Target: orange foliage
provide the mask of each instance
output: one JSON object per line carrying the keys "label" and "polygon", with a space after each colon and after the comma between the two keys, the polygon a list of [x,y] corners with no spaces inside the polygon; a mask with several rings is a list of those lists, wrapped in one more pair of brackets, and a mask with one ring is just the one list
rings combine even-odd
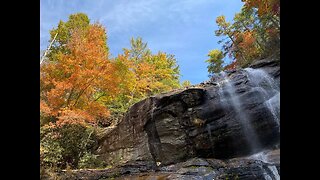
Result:
{"label": "orange foliage", "polygon": [[233,62],[229,64],[224,67],[224,70],[232,70],[236,69],[238,65],[237,66],[237,61],[236,60],[234,61]]}
{"label": "orange foliage", "polygon": [[108,59],[108,51],[106,45],[106,37],[104,28],[102,26],[95,24],[84,30],[76,30],[72,33],[71,38],[67,45],[69,53],[63,54],[58,54],[58,61],[47,63],[41,67],[41,94],[40,111],[58,118],[57,124],[72,123],[82,123],[86,122],[95,123],[96,118],[101,117],[108,117],[110,114],[102,102],[97,99],[97,96],[104,96],[105,101],[114,96],[117,91],[117,83],[119,82],[119,78],[112,73],[117,69]]}
{"label": "orange foliage", "polygon": [[248,8],[252,8],[253,7],[258,9],[258,12],[259,16],[265,15],[266,14],[270,14],[279,16],[280,14],[280,0],[242,0],[242,2],[245,2],[245,6]]}
{"label": "orange foliage", "polygon": [[254,31],[245,31],[241,33],[238,33],[236,36],[235,35],[237,44],[234,45],[237,49],[239,53],[236,53],[235,57],[237,58],[235,59],[243,59],[243,56],[247,58],[245,59],[254,59],[258,57],[260,53],[260,50],[255,36]]}
{"label": "orange foliage", "polygon": [[66,124],[80,124],[91,123],[95,123],[95,121],[94,117],[90,115],[90,114],[85,111],[77,109],[73,110],[65,109],[63,110],[61,110],[59,114],[58,120],[56,123],[56,125],[61,127],[62,126]]}
{"label": "orange foliage", "polygon": [[41,112],[47,114],[51,114],[51,108],[42,100],[40,100],[40,106]]}

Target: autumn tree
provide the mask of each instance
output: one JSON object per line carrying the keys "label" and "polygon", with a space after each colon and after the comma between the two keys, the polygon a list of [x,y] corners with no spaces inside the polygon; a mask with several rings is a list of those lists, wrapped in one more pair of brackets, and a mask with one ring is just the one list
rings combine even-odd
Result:
{"label": "autumn tree", "polygon": [[130,40],[130,42],[131,48],[129,49],[124,48],[124,51],[128,51],[129,55],[129,58],[133,60],[135,63],[139,63],[139,62],[143,61],[144,58],[151,55],[151,50],[147,47],[147,43],[145,43],[143,42],[141,37],[137,37],[136,39],[132,37]]}
{"label": "autumn tree", "polygon": [[211,50],[208,55],[209,57],[209,59],[205,61],[210,65],[207,66],[208,70],[208,71],[210,75],[211,76],[216,73],[218,73],[223,70],[223,65],[224,61],[223,60],[224,56],[223,52],[217,49],[213,49],[215,50]]}
{"label": "autumn tree", "polygon": [[[233,53],[237,52],[235,48],[234,49],[235,39],[235,34],[232,28],[231,23],[227,22],[224,15],[223,15],[216,17],[216,24],[218,25],[218,29],[216,30],[215,31],[215,35],[219,37],[220,36],[225,37],[225,38],[217,42],[220,44],[220,43],[224,43],[222,47],[224,54],[230,53],[229,54],[229,56],[232,57]],[[241,55],[241,52],[240,53]]]}
{"label": "autumn tree", "polygon": [[98,24],[93,24],[85,30],[81,29],[74,30],[66,46],[69,52],[65,54],[61,52],[57,54],[57,58],[54,63],[49,63],[41,67],[41,80],[42,84],[41,95],[41,100],[42,108],[49,115],[57,117],[60,123],[74,120],[81,121],[85,121],[93,123],[98,119],[107,117],[109,113],[105,107],[103,102],[114,96],[117,88],[117,77],[114,77],[112,73],[115,69],[115,68],[108,58],[108,54],[106,46],[106,36],[104,28]]}
{"label": "autumn tree", "polygon": [[115,63],[117,67],[118,71],[116,72],[117,76],[121,79],[119,84],[120,86],[117,97],[115,97],[114,101],[108,105],[108,106],[116,111],[121,110],[122,112],[126,111],[129,106],[138,101],[146,97],[159,93],[171,90],[180,87],[179,78],[179,67],[175,58],[173,55],[163,52],[159,52],[154,55],[148,47],[147,43],[143,42],[141,36],[135,39],[133,38],[130,40],[131,46],[130,48],[124,48],[123,53],[118,55],[115,59]]}
{"label": "autumn tree", "polygon": [[278,0],[265,0],[261,1],[255,0],[243,0],[245,3],[240,12],[235,15],[233,19],[233,23],[227,22],[223,15],[216,18],[216,22],[219,28],[215,31],[215,35],[223,38],[217,43],[222,43],[222,50],[224,55],[228,54],[231,59],[230,65],[228,65],[223,69],[227,69],[241,67],[246,67],[256,60],[268,57],[270,56],[279,57],[280,51],[280,5]]}
{"label": "autumn tree", "polygon": [[[55,49],[51,52],[51,56],[47,57],[50,60],[40,66],[40,111],[41,139],[42,161],[44,165],[55,166],[65,168],[67,163],[74,168],[78,167],[79,162],[83,162],[83,158],[91,151],[92,146],[88,146],[97,140],[95,138],[96,131],[94,127],[100,122],[105,120],[110,116],[110,112],[105,104],[113,98],[116,94],[118,87],[119,78],[112,73],[116,70],[116,66],[110,60],[106,41],[107,38],[105,29],[98,23],[86,25],[83,29],[83,22],[88,22],[83,19],[83,15],[71,15],[68,22],[72,22],[67,27],[72,29],[65,34],[66,36],[60,37],[55,45]],[[64,32],[62,27],[60,22],[57,30]]]}
{"label": "autumn tree", "polygon": [[[136,74],[136,79],[137,81],[136,86],[140,93],[141,91],[144,96],[148,96],[156,94],[161,92],[168,91],[174,88],[179,88],[179,67],[175,58],[174,55],[169,54],[160,51],[156,54],[152,54],[151,50],[147,47],[147,43],[144,43],[139,36],[136,40],[132,39],[131,42],[131,47],[128,52],[130,59],[136,63],[136,67],[133,69]],[[135,60],[138,59],[138,61]]]}
{"label": "autumn tree", "polygon": [[121,54],[114,58],[109,57],[109,49],[107,45],[107,37],[105,28],[97,23],[91,24],[88,17],[84,14],[79,13],[70,15],[67,22],[60,21],[58,27],[50,32],[52,38],[58,33],[56,40],[46,60],[40,67],[40,112],[41,136],[40,151],[41,163],[47,166],[57,166],[64,169],[68,163],[72,168],[85,167],[92,167],[88,161],[96,163],[96,158],[91,154],[95,146],[99,125],[107,126],[118,121],[126,110],[136,102],[149,96],[175,88],[180,87],[179,76],[179,67],[174,56],[163,52],[153,54],[141,38],[131,39],[131,47],[127,49]]}
{"label": "autumn tree", "polygon": [[263,16],[267,14],[280,17],[280,0],[241,0],[246,4],[244,6],[249,9],[251,8],[255,8],[258,10],[258,14],[259,16]]}
{"label": "autumn tree", "polygon": [[76,14],[71,14],[68,19],[68,21],[64,22],[61,19],[59,22],[57,28],[53,28],[50,32],[50,43],[54,38],[56,35],[56,38],[47,56],[49,60],[49,61],[53,61],[57,60],[57,56],[60,52],[64,54],[69,53],[69,49],[68,49],[67,45],[71,37],[73,31],[78,30],[78,29],[83,30],[87,29],[90,25],[90,20],[86,14],[82,13],[74,13]]}
{"label": "autumn tree", "polygon": [[183,87],[187,87],[191,86],[191,82],[188,80],[186,80],[182,82],[181,85]]}

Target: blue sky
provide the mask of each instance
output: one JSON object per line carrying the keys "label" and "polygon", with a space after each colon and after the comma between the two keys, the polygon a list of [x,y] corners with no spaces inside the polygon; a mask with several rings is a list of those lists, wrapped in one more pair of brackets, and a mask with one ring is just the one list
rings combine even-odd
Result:
{"label": "blue sky", "polygon": [[197,84],[208,79],[208,75],[205,61],[209,50],[217,48],[220,49],[221,45],[217,44],[219,38],[215,36],[213,31],[217,29],[215,18],[220,15],[225,15],[229,21],[233,18],[234,14],[240,11],[242,4],[241,0],[115,0],[40,0],[40,50],[46,49],[49,43],[49,30],[57,26],[59,20],[67,21],[70,14],[81,12],[86,13],[92,22],[99,22],[105,26],[107,30],[109,48],[113,57],[122,52],[122,48],[130,48],[130,38],[140,36],[146,42],[153,53],[161,51],[174,54],[180,67],[181,76],[180,81],[189,80],[193,84]]}

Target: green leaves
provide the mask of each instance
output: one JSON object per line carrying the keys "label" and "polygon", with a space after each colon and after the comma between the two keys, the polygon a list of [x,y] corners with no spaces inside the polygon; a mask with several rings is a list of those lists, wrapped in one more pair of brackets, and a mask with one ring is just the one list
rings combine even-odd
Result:
{"label": "green leaves", "polygon": [[218,73],[223,70],[223,66],[222,65],[224,61],[223,60],[224,56],[223,52],[217,49],[213,49],[215,50],[211,50],[208,55],[209,57],[209,59],[205,61],[210,64],[207,66],[209,74],[212,75],[215,73]]}
{"label": "green leaves", "polygon": [[[256,60],[275,55],[279,56],[280,48],[279,50],[280,38],[280,19],[279,15],[280,11],[280,7],[279,0],[243,0],[245,3],[240,12],[236,14],[233,19],[233,23],[227,22],[225,16],[221,15],[216,18],[216,22],[218,26],[218,30],[215,30],[215,35],[222,38],[217,42],[222,45],[222,50],[224,55],[227,55],[234,60],[225,68],[229,69],[239,67],[246,67]],[[208,68],[209,73],[219,72],[221,69],[221,58],[213,57],[213,59],[206,62],[211,63]]]}
{"label": "green leaves", "polygon": [[98,155],[95,155],[89,152],[87,152],[80,158],[78,167],[82,169],[84,169],[91,168],[89,169],[96,168],[101,168],[105,167],[105,162],[98,158]]}
{"label": "green leaves", "polygon": [[87,15],[83,13],[77,13],[69,16],[68,22],[64,22],[60,20],[57,28],[52,29],[50,32],[51,37],[50,41],[50,43],[53,39],[57,32],[58,34],[54,43],[52,46],[48,55],[49,61],[56,61],[57,59],[58,54],[63,53],[61,54],[66,54],[70,53],[67,47],[66,48],[67,44],[71,38],[71,34],[75,31],[84,30],[88,28],[90,24],[90,21]]}
{"label": "green leaves", "polygon": [[143,60],[145,58],[151,55],[151,51],[150,50],[147,46],[147,45],[148,44],[143,42],[141,37],[137,37],[136,39],[133,38],[132,37],[130,41],[131,45],[131,49],[129,50],[130,56],[136,63]]}
{"label": "green leaves", "polygon": [[59,168],[66,168],[68,163],[72,168],[87,167],[93,167],[99,164],[97,157],[91,153],[96,146],[97,140],[95,129],[99,126],[107,126],[118,121],[131,105],[148,96],[167,91],[180,87],[179,76],[179,67],[174,56],[164,52],[152,53],[141,37],[130,39],[131,47],[115,58],[110,58],[105,27],[99,24],[90,24],[89,18],[84,13],[77,13],[70,16],[67,22],[60,21],[57,27],[50,31],[51,38],[58,34],[47,58],[49,59],[46,63],[41,65],[40,88],[41,153],[41,163],[45,166],[55,166]]}
{"label": "green leaves", "polygon": [[78,168],[78,164],[80,159],[82,159],[84,155],[89,154],[97,142],[97,137],[94,128],[88,126],[84,126],[79,124],[67,124],[61,127],[47,128],[49,127],[41,127],[41,131],[40,133],[41,137],[40,150],[40,155],[41,161],[43,166],[52,167],[58,167],[65,168],[69,164],[74,168]]}

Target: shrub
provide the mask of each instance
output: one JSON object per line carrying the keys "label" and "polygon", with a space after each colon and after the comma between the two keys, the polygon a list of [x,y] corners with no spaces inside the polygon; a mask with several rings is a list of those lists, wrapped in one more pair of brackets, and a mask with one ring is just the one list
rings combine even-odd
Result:
{"label": "shrub", "polygon": [[83,169],[88,168],[102,168],[106,166],[106,164],[101,160],[97,158],[98,156],[99,155],[95,155],[90,152],[86,152],[80,159],[78,167]]}
{"label": "shrub", "polygon": [[[97,142],[97,138],[96,133],[94,127],[88,125],[74,124],[65,124],[62,126],[45,126],[41,127],[40,136],[41,136],[40,149],[40,155],[41,165],[48,167],[56,167],[65,169],[67,167],[67,163],[72,168],[78,168],[79,160],[81,159],[81,166],[85,166],[85,162],[92,163],[88,166],[93,167],[92,162],[94,157],[88,159],[88,158],[88,154],[91,154],[91,151],[96,148]],[[89,160],[86,161],[83,159],[87,159]]]}

